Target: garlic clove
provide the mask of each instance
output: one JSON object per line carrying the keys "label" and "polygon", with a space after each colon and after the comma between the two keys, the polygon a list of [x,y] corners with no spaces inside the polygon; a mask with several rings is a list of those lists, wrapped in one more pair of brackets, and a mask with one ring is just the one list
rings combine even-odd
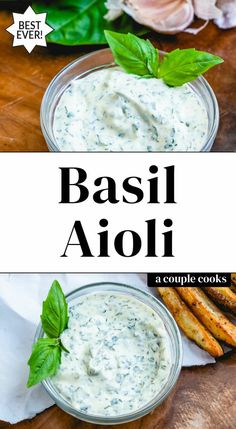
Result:
{"label": "garlic clove", "polygon": [[222,14],[222,13],[218,7],[216,6],[217,0],[193,0],[194,11],[196,16],[204,20],[214,19],[219,18]]}
{"label": "garlic clove", "polygon": [[217,7],[221,10],[222,14],[220,17],[216,18],[215,22],[219,27],[223,29],[227,29],[232,28],[236,26],[236,0],[218,0],[217,3]]}

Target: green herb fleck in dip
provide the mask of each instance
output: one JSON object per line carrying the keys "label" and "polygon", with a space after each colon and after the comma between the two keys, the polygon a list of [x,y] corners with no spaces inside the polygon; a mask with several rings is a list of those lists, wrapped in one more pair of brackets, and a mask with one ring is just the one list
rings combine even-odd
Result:
{"label": "green herb fleck in dip", "polygon": [[117,416],[139,410],[158,394],[168,379],[171,367],[169,336],[160,317],[149,307],[133,297],[114,292],[104,292],[79,297],[75,305],[71,306],[69,310],[69,326],[62,334],[63,343],[70,353],[63,352],[60,366],[52,381],[59,392],[76,410],[90,415],[105,416]]}
{"label": "green herb fleck in dip", "polygon": [[118,67],[114,67],[93,72],[82,79],[75,79],[63,93],[55,111],[53,130],[59,151],[200,151],[206,142],[208,130],[208,118],[206,109],[202,101],[188,84],[176,87],[167,86],[162,79],[151,78],[147,79],[136,75],[126,73]]}

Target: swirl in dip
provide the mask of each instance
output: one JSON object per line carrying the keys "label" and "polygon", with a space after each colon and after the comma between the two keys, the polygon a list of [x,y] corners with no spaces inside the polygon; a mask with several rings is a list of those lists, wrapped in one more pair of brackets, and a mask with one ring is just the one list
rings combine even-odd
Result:
{"label": "swirl in dip", "polygon": [[161,79],[145,78],[123,72],[118,66],[95,71],[82,78],[74,79],[64,91],[55,110],[53,129],[55,140],[60,151],[201,151],[206,141],[208,129],[208,118],[206,109],[201,99],[188,84],[177,87],[169,87]]}
{"label": "swirl in dip", "polygon": [[62,335],[62,342],[71,353],[62,352],[62,358],[58,373],[51,379],[54,385],[62,396],[77,410],[86,414],[100,416],[118,416],[139,410],[157,395],[166,383],[171,369],[170,346],[168,333],[161,319],[154,310],[134,297],[117,292],[99,292],[79,297],[75,304],[69,308],[69,325]]}

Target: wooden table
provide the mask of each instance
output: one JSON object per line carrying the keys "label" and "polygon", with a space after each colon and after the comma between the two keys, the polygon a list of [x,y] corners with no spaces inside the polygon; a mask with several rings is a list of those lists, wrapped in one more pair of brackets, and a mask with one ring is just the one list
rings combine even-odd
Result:
{"label": "wooden table", "polygon": [[[39,115],[41,100],[45,90],[50,81],[60,69],[74,59],[89,51],[83,47],[74,48],[60,47],[37,48],[30,54],[22,47],[12,48],[12,36],[4,30],[12,23],[12,14],[2,11],[0,15],[0,78],[1,82],[0,93],[0,151],[47,151],[47,147],[40,129]],[[202,50],[207,50],[221,56],[225,59],[225,63],[208,72],[207,77],[215,92],[219,101],[221,116],[221,122],[219,132],[213,150],[218,151],[236,151],[236,113],[235,104],[236,82],[236,58],[234,54],[236,43],[236,30],[221,31],[211,23],[206,29],[196,36],[185,33],[174,36],[153,35],[159,48],[163,50],[171,50],[177,47],[195,47]]]}
{"label": "wooden table", "polygon": [[[23,48],[12,48],[12,37],[5,30],[11,23],[11,15],[3,10],[0,14],[0,77],[1,81],[0,92],[0,151],[46,151],[47,147],[40,129],[39,118],[40,103],[44,92],[51,79],[62,67],[75,58],[88,51],[80,47],[71,49],[60,47],[36,48],[30,56]],[[149,415],[135,422],[117,427],[131,429],[155,429],[236,429],[236,355],[232,353],[219,360],[216,364],[198,368],[183,369],[178,383],[174,391],[164,404]],[[196,37],[188,34],[182,34],[175,36],[168,36],[154,35],[160,49],[169,50],[178,47],[194,47],[204,50],[208,50],[223,57],[225,64],[208,72],[207,77],[215,91],[220,104],[221,118],[221,124],[214,150],[219,151],[235,151],[236,123],[235,99],[236,81],[235,77],[236,67],[236,58],[233,54],[236,44],[236,30],[221,31],[211,24]],[[55,406],[30,421],[25,421],[13,426],[19,429],[93,429],[94,426],[76,420]],[[7,429],[11,427],[8,423],[0,422],[0,429]]]}
{"label": "wooden table", "polygon": [[[225,356],[215,364],[197,368],[183,369],[175,390],[162,405],[153,412],[143,418],[131,423],[124,425],[112,426],[113,429],[220,429],[235,429],[236,425],[236,353]],[[0,429],[95,429],[95,425],[82,422],[75,419],[54,406],[31,420],[25,421],[12,426],[4,422],[0,422]],[[97,426],[97,428],[106,429],[108,426]]]}

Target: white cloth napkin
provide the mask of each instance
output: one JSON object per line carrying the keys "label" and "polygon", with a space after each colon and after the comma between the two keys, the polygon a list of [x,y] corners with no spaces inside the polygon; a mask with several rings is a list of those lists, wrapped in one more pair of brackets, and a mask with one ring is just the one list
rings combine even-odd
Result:
{"label": "white cloth napkin", "polygon": [[[16,423],[25,419],[32,418],[38,413],[51,406],[54,403],[40,384],[30,389],[26,388],[28,373],[27,361],[30,354],[36,328],[40,318],[42,302],[45,298],[54,278],[61,283],[63,290],[67,293],[80,286],[91,283],[105,281],[122,282],[143,289],[147,289],[145,275],[129,274],[0,274],[0,342],[1,346],[0,361],[0,419],[12,423]],[[202,365],[215,362],[215,360],[183,336],[183,343],[184,353],[183,366]],[[149,292],[155,293],[154,289],[149,288]]]}

